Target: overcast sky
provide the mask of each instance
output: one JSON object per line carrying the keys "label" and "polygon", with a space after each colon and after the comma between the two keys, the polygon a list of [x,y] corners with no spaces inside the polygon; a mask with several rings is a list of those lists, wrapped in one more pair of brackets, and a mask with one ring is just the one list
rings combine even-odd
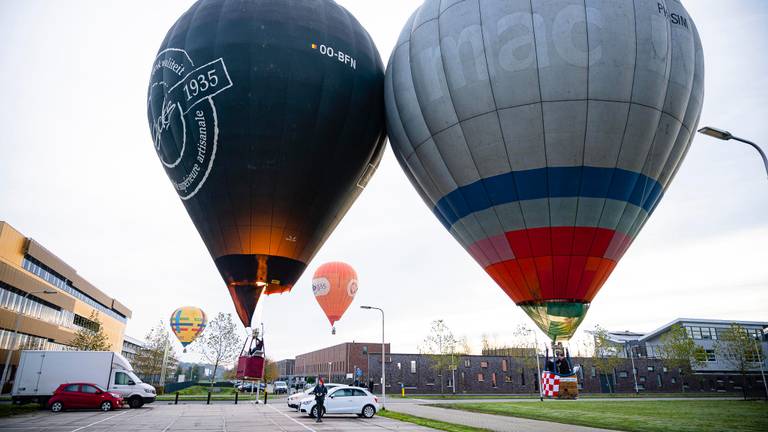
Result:
{"label": "overcast sky", "polygon": [[[126,333],[139,338],[180,305],[200,305],[211,317],[220,311],[235,314],[230,298],[212,261],[163,170],[152,145],[146,118],[146,91],[152,61],[167,30],[193,1],[0,1],[0,79],[4,96],[0,109],[0,218],[49,248],[92,283],[133,310]],[[413,352],[429,330],[430,321],[443,318],[458,336],[466,336],[477,347],[484,332],[503,342],[509,340],[514,327],[529,320],[445,230],[424,205],[388,150],[376,175],[290,293],[265,298],[258,313],[266,327],[268,355],[278,359],[346,341],[380,341],[379,313],[358,309],[364,303],[385,308],[388,339],[396,352]],[[581,330],[600,325],[609,329],[649,331],[678,317],[768,321],[768,181],[756,151],[744,145],[699,136],[660,206],[593,303]],[[684,2],[700,31],[706,58],[706,95],[701,125],[718,126],[768,146],[768,2],[761,0],[688,0]],[[327,320],[312,295],[310,277],[320,263],[341,259],[356,267],[361,282],[358,294],[332,337]],[[407,18],[420,4],[420,0],[340,0],[372,35],[385,63]],[[195,360],[191,352],[182,359]]]}

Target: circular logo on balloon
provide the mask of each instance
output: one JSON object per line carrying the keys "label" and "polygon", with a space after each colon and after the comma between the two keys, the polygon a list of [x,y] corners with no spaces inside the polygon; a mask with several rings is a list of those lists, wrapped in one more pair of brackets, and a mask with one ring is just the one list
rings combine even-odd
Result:
{"label": "circular logo on balloon", "polygon": [[313,294],[317,297],[326,295],[330,292],[331,286],[330,281],[326,278],[322,277],[318,278],[312,280],[312,286]]}
{"label": "circular logo on balloon", "polygon": [[358,290],[358,281],[355,279],[351,279],[347,286],[347,291],[349,296],[354,298]]}
{"label": "circular logo on balloon", "polygon": [[233,85],[222,57],[198,66],[184,50],[175,48],[166,48],[158,54],[153,65],[148,98],[148,113],[153,141],[158,155],[179,196],[184,200],[192,198],[204,184],[212,168],[216,153],[218,134],[218,121],[214,100],[215,96]]}

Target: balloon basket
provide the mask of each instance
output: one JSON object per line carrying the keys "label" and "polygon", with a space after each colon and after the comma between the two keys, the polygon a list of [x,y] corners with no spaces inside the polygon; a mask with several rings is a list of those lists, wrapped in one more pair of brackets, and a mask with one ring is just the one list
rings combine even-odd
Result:
{"label": "balloon basket", "polygon": [[331,334],[334,335],[336,334],[336,331],[335,326],[333,327],[332,328]]}
{"label": "balloon basket", "polygon": [[253,355],[255,356],[240,356],[238,360],[236,375],[236,378],[242,380],[263,380],[265,360],[263,356]]}

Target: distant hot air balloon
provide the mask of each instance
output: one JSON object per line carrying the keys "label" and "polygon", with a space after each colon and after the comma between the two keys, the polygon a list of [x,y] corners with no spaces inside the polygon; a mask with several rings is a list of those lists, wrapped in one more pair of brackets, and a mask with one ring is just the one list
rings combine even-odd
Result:
{"label": "distant hot air balloon", "polygon": [[184,348],[184,352],[186,352],[186,347],[194,341],[204,330],[207,324],[207,318],[203,310],[197,307],[189,306],[185,306],[175,310],[171,316],[170,321],[170,325],[173,332]]}
{"label": "distant hot air balloon", "polygon": [[351,14],[332,0],[253,0],[249,1],[199,0],[170,28],[153,64],[148,95],[148,117],[154,144],[161,162],[226,283],[243,324],[249,326],[260,295],[289,291],[365,186],[381,160],[385,138],[383,96],[384,67],[372,39]]}
{"label": "distant hot air balloon", "polygon": [[409,179],[439,220],[517,305],[524,310],[553,341],[571,338],[593,299],[661,199],[690,147],[702,107],[704,75],[702,48],[694,23],[678,0],[547,0],[426,0],[408,21],[390,58],[384,87],[388,130],[394,153]]}
{"label": "distant hot air balloon", "polygon": [[[313,293],[318,303],[325,313],[331,325],[334,326],[335,322],[339,320],[352,302],[358,290],[358,281],[356,271],[349,265],[342,262],[331,262],[321,265],[314,274],[312,282],[312,287]],[[335,326],[333,330],[335,335]]]}

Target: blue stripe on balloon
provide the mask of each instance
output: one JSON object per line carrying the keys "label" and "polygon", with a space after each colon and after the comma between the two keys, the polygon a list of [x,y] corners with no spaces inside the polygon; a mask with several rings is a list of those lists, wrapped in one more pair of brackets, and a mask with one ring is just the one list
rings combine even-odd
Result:
{"label": "blue stripe on balloon", "polygon": [[585,166],[577,167],[552,167],[511,172],[479,180],[473,183],[460,187],[441,198],[433,210],[444,226],[448,229],[460,219],[475,212],[499,205],[520,201],[547,198],[587,197],[592,198],[604,198],[627,202],[651,212],[661,197],[663,189],[659,182],[642,174],[618,168],[605,168]]}

